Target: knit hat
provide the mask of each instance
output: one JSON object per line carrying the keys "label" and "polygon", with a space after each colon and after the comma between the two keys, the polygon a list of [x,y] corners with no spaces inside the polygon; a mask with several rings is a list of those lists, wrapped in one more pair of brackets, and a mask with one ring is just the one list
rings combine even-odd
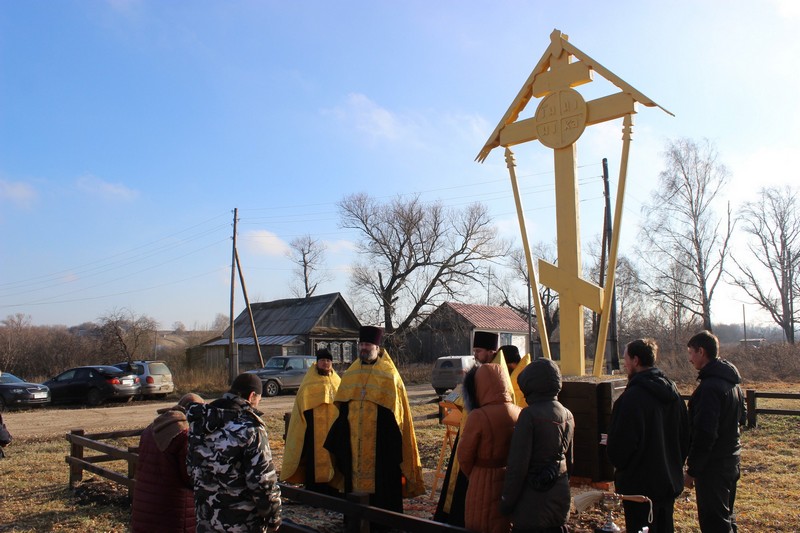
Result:
{"label": "knit hat", "polygon": [[180,398],[177,405],[185,409],[187,409],[191,404],[196,403],[204,403],[204,399],[197,394],[193,393],[187,393]]}
{"label": "knit hat", "polygon": [[379,327],[371,326],[361,326],[359,333],[359,342],[370,343],[376,345],[380,345],[381,340],[383,335],[383,329]]}
{"label": "knit hat", "polygon": [[333,360],[333,356],[332,355],[328,348],[321,348],[316,351],[316,357],[318,361],[321,359],[326,359]]}
{"label": "knit hat", "polygon": [[473,344],[473,348],[481,348],[489,350],[497,350],[498,340],[499,337],[497,333],[493,333],[481,331],[476,331],[474,335]]}
{"label": "knit hat", "polygon": [[519,363],[521,359],[520,357],[519,350],[515,345],[505,345],[500,348],[502,352],[507,365]]}
{"label": "knit hat", "polygon": [[256,374],[246,372],[238,375],[234,380],[230,387],[229,392],[237,394],[244,398],[247,398],[251,392],[261,395],[263,390],[263,384]]}

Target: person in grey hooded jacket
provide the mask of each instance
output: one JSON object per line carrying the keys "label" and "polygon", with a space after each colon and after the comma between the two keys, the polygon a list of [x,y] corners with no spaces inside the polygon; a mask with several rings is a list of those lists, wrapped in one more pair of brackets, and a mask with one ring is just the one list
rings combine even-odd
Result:
{"label": "person in grey hooded jacket", "polygon": [[518,383],[528,405],[520,414],[513,433],[500,505],[502,514],[510,515],[513,526],[512,533],[556,533],[568,530],[566,526],[571,500],[568,473],[572,469],[573,451],[574,421],[572,413],[556,399],[562,385],[560,371],[556,363],[547,359],[537,359],[529,364],[519,376]]}
{"label": "person in grey hooded jacket", "polygon": [[628,379],[627,387],[613,406],[607,441],[607,456],[615,469],[615,490],[620,494],[648,496],[653,503],[652,521],[649,520],[650,506],[645,503],[623,501],[627,531],[637,532],[648,526],[651,533],[670,533],[674,531],[673,515],[675,498],[683,491],[683,465],[688,453],[689,431],[687,408],[674,383],[655,365],[658,349],[656,342],[650,338],[634,340],[626,346],[623,359]]}

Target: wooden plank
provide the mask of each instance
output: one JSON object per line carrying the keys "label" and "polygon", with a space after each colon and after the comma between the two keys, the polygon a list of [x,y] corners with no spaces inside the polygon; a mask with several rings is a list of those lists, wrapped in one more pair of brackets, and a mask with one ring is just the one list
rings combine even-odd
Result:
{"label": "wooden plank", "polygon": [[83,470],[89,471],[110,480],[124,485],[128,488],[133,488],[135,484],[135,480],[127,478],[126,476],[114,471],[109,470],[95,465],[84,460],[78,459],[73,457],[67,456],[65,461],[72,466],[80,467]]}
{"label": "wooden plank", "polygon": [[[754,395],[759,398],[787,399],[795,399],[800,400],[800,393],[793,393],[771,392],[764,392],[754,391]],[[750,390],[747,391],[750,392]]]}
{"label": "wooden plank", "polygon": [[588,83],[592,81],[592,74],[591,70],[585,63],[578,61],[557,68],[553,70],[545,71],[536,76],[532,85],[533,97],[540,98],[548,94],[557,90],[579,86]]}
{"label": "wooden plank", "polygon": [[121,430],[117,431],[88,434],[83,435],[87,438],[94,440],[103,440],[117,438],[121,438],[139,436],[144,432],[144,427],[139,429]]}

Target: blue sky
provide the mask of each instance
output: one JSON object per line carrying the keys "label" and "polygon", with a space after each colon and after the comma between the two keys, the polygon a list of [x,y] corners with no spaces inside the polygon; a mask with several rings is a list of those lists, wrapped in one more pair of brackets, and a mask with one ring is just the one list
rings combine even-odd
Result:
{"label": "blue sky", "polygon": [[[480,200],[488,204],[504,237],[519,238],[502,150],[495,150],[483,165],[472,161],[547,47],[554,27],[569,35],[572,43],[677,116],[643,106],[636,117],[620,252],[626,253],[635,239],[640,208],[656,185],[665,141],[681,136],[713,140],[732,175],[725,197],[735,206],[755,196],[761,186],[792,182],[800,138],[797,104],[800,6],[792,0],[636,2],[316,1],[4,1],[0,1],[0,316],[28,313],[35,324],[76,325],[122,307],[154,317],[164,329],[179,321],[191,328],[210,324],[217,313],[229,313],[232,209],[239,208],[239,248],[251,302],[288,297],[292,265],[283,254],[290,239],[308,233],[328,243],[327,267],[335,278],[320,290],[347,292],[347,268],[353,259],[355,234],[338,228],[335,203],[347,194],[365,192],[384,199],[415,192],[455,208]],[[618,174],[621,120],[588,128],[578,143],[584,242],[599,234],[602,214],[601,158],[609,158],[612,187]],[[515,148],[531,240],[553,242],[554,230],[552,155],[537,142]],[[740,321],[743,296],[725,286],[715,302],[715,321]],[[595,82],[579,89],[586,99],[615,92],[596,75]],[[244,305],[237,295],[236,314]]]}

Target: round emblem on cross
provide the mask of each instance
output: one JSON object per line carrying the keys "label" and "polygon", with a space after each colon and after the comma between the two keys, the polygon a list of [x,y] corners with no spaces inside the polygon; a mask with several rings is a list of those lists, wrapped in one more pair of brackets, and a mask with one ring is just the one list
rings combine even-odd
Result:
{"label": "round emblem on cross", "polygon": [[587,105],[581,94],[573,89],[562,89],[547,95],[540,103],[536,111],[536,126],[538,138],[542,144],[549,148],[555,149],[564,148],[574,143],[582,134],[586,127]]}

